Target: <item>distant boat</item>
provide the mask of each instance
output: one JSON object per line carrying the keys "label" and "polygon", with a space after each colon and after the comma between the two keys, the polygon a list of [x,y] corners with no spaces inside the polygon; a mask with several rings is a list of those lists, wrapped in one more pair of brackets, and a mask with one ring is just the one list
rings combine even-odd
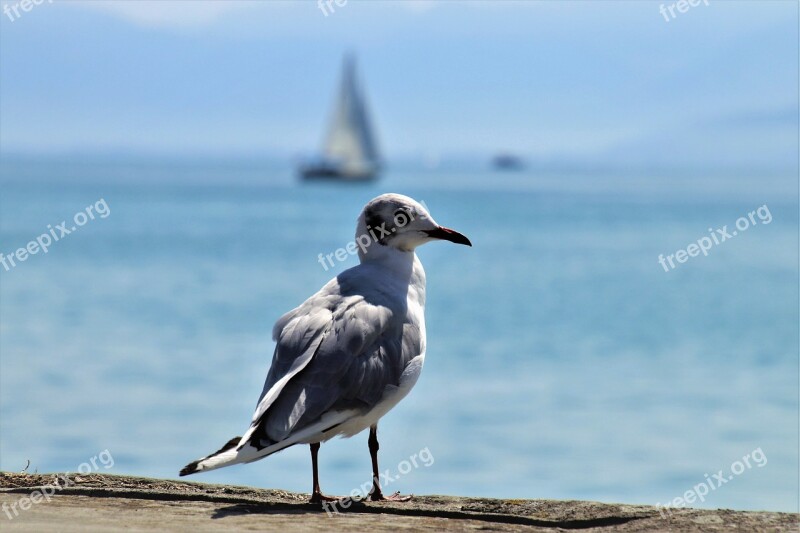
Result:
{"label": "distant boat", "polygon": [[344,62],[341,83],[331,123],[324,143],[322,156],[317,160],[304,163],[299,167],[300,175],[305,179],[322,179],[344,181],[364,181],[376,179],[381,168],[380,157],[363,94],[358,83],[354,56],[346,56]]}
{"label": "distant boat", "polygon": [[520,170],[524,169],[525,165],[522,159],[512,154],[497,154],[492,160],[492,166],[499,170]]}

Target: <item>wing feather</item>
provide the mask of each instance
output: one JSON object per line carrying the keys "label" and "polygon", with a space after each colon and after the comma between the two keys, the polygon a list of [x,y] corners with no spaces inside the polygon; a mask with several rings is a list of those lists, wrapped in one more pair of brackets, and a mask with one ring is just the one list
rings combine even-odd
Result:
{"label": "wing feather", "polygon": [[346,292],[347,284],[338,279],[297,308],[279,319],[273,332],[277,344],[270,370],[250,428],[240,442],[240,447],[248,442],[259,448],[270,446],[315,423],[327,412],[349,409],[369,409],[378,403],[387,387],[398,387],[401,374],[410,360],[421,352],[421,346],[404,339],[403,332],[411,325],[406,322],[406,302],[390,298],[382,291],[363,291],[363,285],[359,294]]}

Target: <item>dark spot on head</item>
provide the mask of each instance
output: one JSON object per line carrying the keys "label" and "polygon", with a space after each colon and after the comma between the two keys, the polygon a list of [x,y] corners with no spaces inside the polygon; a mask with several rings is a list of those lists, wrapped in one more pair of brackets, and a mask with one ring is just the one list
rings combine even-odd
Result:
{"label": "dark spot on head", "polygon": [[389,235],[385,234],[385,232],[379,231],[378,228],[382,228],[390,233],[394,222],[384,220],[379,214],[380,206],[375,206],[375,208],[368,210],[365,214],[365,220],[370,237],[374,238],[378,244],[385,246]]}

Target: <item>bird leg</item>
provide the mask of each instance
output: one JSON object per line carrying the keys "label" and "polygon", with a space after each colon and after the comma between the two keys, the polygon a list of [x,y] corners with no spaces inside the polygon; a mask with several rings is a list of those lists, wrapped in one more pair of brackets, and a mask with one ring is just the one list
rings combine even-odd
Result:
{"label": "bird leg", "polygon": [[323,495],[320,488],[318,470],[318,452],[320,447],[320,443],[311,443],[310,448],[312,461],[313,479],[313,489],[310,502],[316,504],[326,501],[334,501],[338,498]]}
{"label": "bird leg", "polygon": [[378,455],[379,445],[377,437],[377,426],[372,426],[369,433],[368,444],[371,456],[373,475],[373,487],[368,498],[371,501],[384,501],[403,502],[410,501],[413,496],[401,496],[399,491],[388,496],[384,496],[381,489],[379,481]]}

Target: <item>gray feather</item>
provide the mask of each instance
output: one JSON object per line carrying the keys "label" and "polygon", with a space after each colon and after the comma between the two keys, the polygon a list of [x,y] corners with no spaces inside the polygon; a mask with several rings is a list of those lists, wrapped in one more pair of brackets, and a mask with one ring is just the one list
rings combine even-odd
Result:
{"label": "gray feather", "polygon": [[[277,343],[272,362],[253,421],[257,428],[249,439],[255,446],[264,447],[284,439],[293,432],[315,422],[324,413],[332,409],[357,408],[368,410],[379,402],[387,387],[398,387],[401,374],[411,359],[420,354],[419,335],[403,335],[405,331],[416,326],[392,318],[406,316],[406,300],[391,293],[379,284],[365,289],[363,275],[353,280],[352,269],[341,274],[308,300],[278,320],[272,333]],[[293,376],[281,386],[279,381],[293,372]]]}

